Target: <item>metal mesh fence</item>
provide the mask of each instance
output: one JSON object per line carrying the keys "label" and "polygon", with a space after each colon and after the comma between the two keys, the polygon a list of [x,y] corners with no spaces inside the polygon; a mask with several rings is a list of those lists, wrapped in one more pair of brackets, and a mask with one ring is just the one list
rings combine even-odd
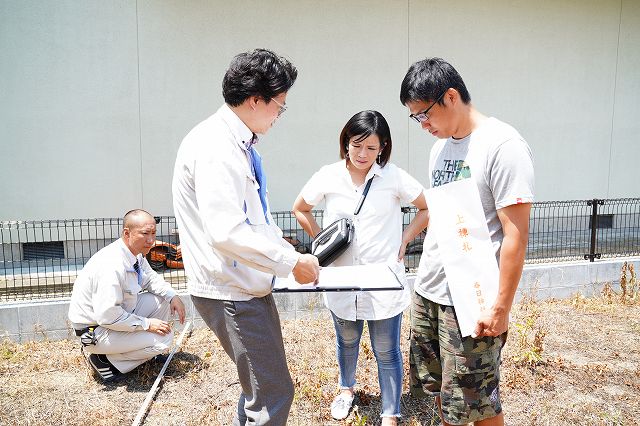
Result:
{"label": "metal mesh fence", "polygon": [[619,257],[636,256],[640,255],[640,199],[628,199],[598,200],[603,202],[597,206],[597,217],[598,217],[596,229],[595,245],[591,251],[596,258],[612,258]]}
{"label": "metal mesh fence", "polygon": [[626,198],[625,199],[557,201],[533,203],[531,212],[529,238],[526,259],[527,263],[541,263],[580,260],[635,256],[640,255],[640,198]]}
{"label": "metal mesh fence", "polygon": [[589,250],[590,233],[588,221],[591,211],[590,207],[583,201],[567,201],[565,202],[541,202],[532,204],[529,228],[529,239],[526,257],[527,261],[533,263],[554,262],[582,259],[584,254]]}
{"label": "metal mesh fence", "polygon": [[[122,218],[0,222],[0,301],[68,297],[77,273],[94,253],[120,237]],[[640,198],[626,199],[537,202],[532,205],[526,263],[535,263],[608,258],[640,255]],[[153,267],[177,289],[186,289],[186,281],[179,252],[179,236],[174,217],[156,217],[158,244],[148,257]],[[301,228],[291,212],[274,212],[273,216],[277,224],[283,231],[283,237],[302,253],[310,252],[312,240]],[[422,250],[424,231],[408,245],[405,257],[405,265],[408,270],[417,268]],[[402,208],[404,227],[415,217],[416,208]],[[322,225],[322,211],[313,211],[314,217]]]}

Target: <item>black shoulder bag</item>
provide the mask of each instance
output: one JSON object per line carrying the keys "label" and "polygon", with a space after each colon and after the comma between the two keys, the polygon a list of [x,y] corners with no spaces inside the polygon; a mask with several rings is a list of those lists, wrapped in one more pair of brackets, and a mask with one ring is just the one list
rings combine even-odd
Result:
{"label": "black shoulder bag", "polygon": [[[352,241],[354,233],[354,225],[352,220],[347,218],[343,218],[336,221],[318,233],[312,244],[312,253],[318,258],[320,266],[327,266],[339,257],[345,251]],[[361,197],[354,213],[354,216],[358,214],[368,193],[373,177],[371,177],[367,182]]]}

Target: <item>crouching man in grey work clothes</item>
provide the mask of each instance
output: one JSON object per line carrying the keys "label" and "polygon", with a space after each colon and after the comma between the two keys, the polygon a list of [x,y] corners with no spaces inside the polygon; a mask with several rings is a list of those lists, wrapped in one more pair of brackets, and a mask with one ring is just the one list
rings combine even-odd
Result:
{"label": "crouching man in grey work clothes", "polygon": [[285,110],[287,93],[297,77],[297,71],[289,61],[268,50],[259,49],[235,56],[223,79],[223,94],[225,102],[216,113],[196,126],[183,140],[177,154],[172,185],[174,210],[181,237],[181,245],[189,289],[194,305],[208,326],[214,331],[225,351],[236,365],[241,389],[234,425],[285,425],[293,398],[293,384],[287,367],[279,317],[271,292],[274,276],[285,277],[292,273],[299,283],[317,282],[319,270],[316,256],[299,254],[282,237],[282,232],[273,221],[267,199],[267,184],[260,156],[254,146],[257,142],[257,134],[265,134]]}
{"label": "crouching man in grey work clothes", "polygon": [[167,350],[172,344],[173,333],[168,322],[170,315],[177,312],[182,324],[185,317],[185,307],[170,285],[150,267],[145,257],[156,241],[156,225],[154,217],[144,210],[132,210],[124,216],[122,237],[94,254],[79,274],[74,284],[68,317],[83,345],[83,352],[91,366],[103,381],[110,381],[122,373],[127,373],[143,363]]}

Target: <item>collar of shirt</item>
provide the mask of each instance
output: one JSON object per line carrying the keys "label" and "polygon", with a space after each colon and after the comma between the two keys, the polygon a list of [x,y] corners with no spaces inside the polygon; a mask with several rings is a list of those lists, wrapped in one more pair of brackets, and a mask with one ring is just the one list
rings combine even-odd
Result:
{"label": "collar of shirt", "polygon": [[252,133],[252,137],[248,140],[243,142],[246,150],[250,150],[252,146],[258,143],[259,139],[257,135],[253,134]]}
{"label": "collar of shirt", "polygon": [[383,177],[384,175],[385,169],[380,166],[377,162],[374,162],[369,171],[367,174],[366,181],[374,175],[376,175],[379,177]]}
{"label": "collar of shirt", "polygon": [[124,264],[127,271],[131,271],[135,272],[134,268],[133,266],[135,262],[139,261],[138,257],[133,255],[124,242],[121,237],[119,240],[119,245],[123,255],[124,259]]}
{"label": "collar of shirt", "polygon": [[[365,178],[365,184],[371,177],[375,175],[379,177],[384,177],[384,176],[386,169],[381,167],[378,163],[374,162],[372,165]],[[345,163],[344,172],[346,178],[348,178],[348,182],[351,182],[351,177]],[[349,161],[348,159],[345,161]]]}
{"label": "collar of shirt", "polygon": [[248,150],[252,144],[251,142],[254,134],[226,103],[218,111],[221,117],[229,127],[230,130],[236,141],[244,150]]}

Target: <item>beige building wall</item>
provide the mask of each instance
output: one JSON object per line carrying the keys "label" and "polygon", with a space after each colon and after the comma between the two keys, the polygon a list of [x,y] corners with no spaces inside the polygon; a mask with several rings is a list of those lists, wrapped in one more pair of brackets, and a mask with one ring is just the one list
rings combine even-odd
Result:
{"label": "beige building wall", "polygon": [[399,85],[410,62],[429,56],[443,56],[461,72],[478,110],[513,124],[529,142],[535,155],[537,199],[544,200],[627,197],[640,197],[636,167],[640,152],[635,136],[640,132],[640,3],[634,0],[448,1],[441,0],[265,1],[20,1],[0,0],[0,220],[94,217],[114,217],[133,207],[143,207],[158,215],[172,215],[170,184],[175,153],[184,134],[222,105],[221,78],[234,53],[265,46],[289,57],[299,70],[299,77],[288,98],[288,111],[259,144],[268,175],[272,210],[288,210],[302,185],[319,166],[337,160],[337,135],[349,117],[362,109],[377,109],[388,118],[394,140],[392,161],[427,183],[426,160],[434,139],[407,118],[407,111],[399,102]]}
{"label": "beige building wall", "polygon": [[[495,116],[515,126],[529,143],[534,153],[536,173],[536,199],[541,200],[559,200],[640,196],[640,187],[627,177],[640,155],[640,145],[635,140],[640,127],[639,115],[640,93],[640,2],[628,0],[622,1],[532,1],[480,2],[415,1],[411,3],[409,47],[411,63],[427,54],[449,58],[464,78],[476,107],[486,114]],[[409,133],[410,171],[425,181],[428,176],[421,166],[427,161],[428,151],[417,148],[426,138],[412,126]],[[423,24],[427,22],[438,22],[438,27]]]}

